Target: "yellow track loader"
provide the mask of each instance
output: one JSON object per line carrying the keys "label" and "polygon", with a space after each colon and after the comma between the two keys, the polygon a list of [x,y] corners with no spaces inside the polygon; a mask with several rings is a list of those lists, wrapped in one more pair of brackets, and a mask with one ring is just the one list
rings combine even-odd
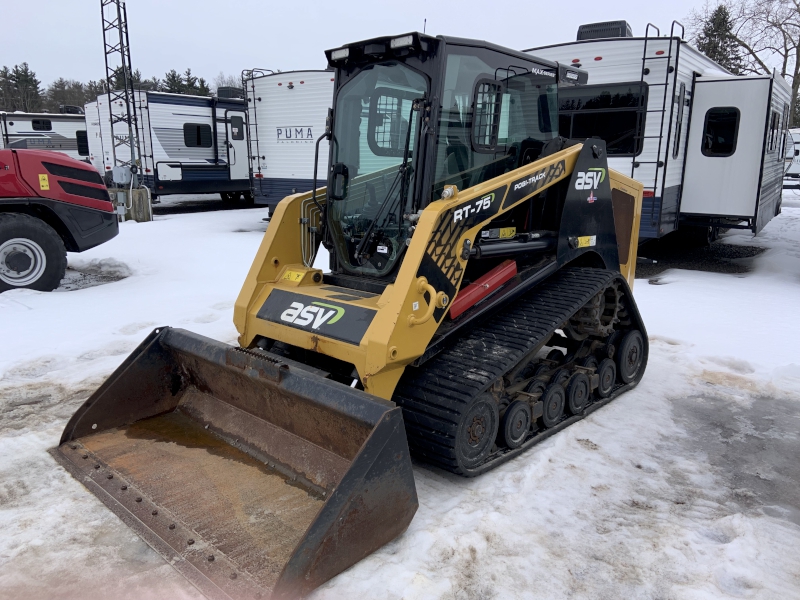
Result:
{"label": "yellow track loader", "polygon": [[[586,83],[586,73],[483,42],[414,33],[352,44],[326,52],[337,82],[327,132],[330,150],[325,187],[284,198],[277,207],[234,308],[240,347],[232,347],[179,329],[157,328],[73,416],[54,455],[85,485],[210,598],[300,597],[404,532],[418,507],[411,457],[464,476],[474,476],[499,465],[591,413],[641,380],[647,361],[647,335],[632,296],[642,185],[608,168],[605,143],[600,139],[566,140],[558,136],[559,88]],[[328,270],[314,265],[321,246],[329,253]]]}

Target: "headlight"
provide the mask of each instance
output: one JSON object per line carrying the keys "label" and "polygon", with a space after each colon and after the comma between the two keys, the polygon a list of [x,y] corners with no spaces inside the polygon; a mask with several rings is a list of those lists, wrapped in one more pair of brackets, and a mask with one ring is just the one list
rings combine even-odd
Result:
{"label": "headlight", "polygon": [[401,37],[395,38],[391,40],[390,45],[391,49],[396,49],[405,47],[413,45],[413,35],[407,35]]}

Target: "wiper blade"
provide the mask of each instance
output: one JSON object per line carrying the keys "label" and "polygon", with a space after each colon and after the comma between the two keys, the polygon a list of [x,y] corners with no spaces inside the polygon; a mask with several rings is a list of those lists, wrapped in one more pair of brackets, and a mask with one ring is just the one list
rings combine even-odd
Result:
{"label": "wiper blade", "polygon": [[406,191],[407,175],[410,171],[408,164],[410,149],[410,144],[414,111],[419,109],[424,99],[415,99],[412,103],[408,123],[409,123],[406,137],[403,160],[399,167],[396,175],[387,193],[366,230],[354,253],[354,257],[360,262],[365,249],[374,237],[374,230],[378,221],[382,216],[396,187],[398,182],[402,182],[400,192],[395,200],[390,203],[393,211],[395,205],[405,197]]}

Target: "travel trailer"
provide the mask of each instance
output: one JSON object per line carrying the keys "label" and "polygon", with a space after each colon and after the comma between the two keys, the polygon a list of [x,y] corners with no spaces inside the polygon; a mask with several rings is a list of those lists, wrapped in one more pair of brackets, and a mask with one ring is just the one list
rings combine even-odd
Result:
{"label": "travel trailer", "polygon": [[[144,91],[135,91],[134,99],[138,125],[136,133],[140,176],[143,184],[150,188],[154,197],[173,194],[201,194],[220,193],[224,199],[231,200],[250,196],[249,167],[247,140],[247,115],[244,101],[240,99],[196,96]],[[89,145],[90,161],[104,174],[110,174],[114,168],[113,139],[127,139],[129,134],[126,123],[116,122],[112,136],[111,112],[121,116],[126,109],[124,101],[115,100],[110,112],[107,95],[102,95],[85,107]],[[127,146],[117,146],[117,152],[130,152]]]}
{"label": "travel trailer", "polygon": [[74,159],[86,161],[89,154],[84,116],[80,114],[7,112],[0,112],[0,149],[30,149],[62,152]]}
{"label": "travel trailer", "polygon": [[662,37],[660,30],[648,24],[644,37],[632,37],[628,23],[622,21],[581,26],[577,41],[525,50],[534,55],[587,70],[590,85],[560,91],[559,134],[575,138],[600,137],[608,143],[609,167],[624,172],[645,185],[639,241],[661,237],[681,227],[694,227],[714,238],[719,228],[743,228],[758,233],[780,210],[791,94],[790,88],[780,75],[734,76],[683,40],[683,27],[675,21],[668,36]]}
{"label": "travel trailer", "polygon": [[[800,128],[789,129],[791,140],[791,144],[787,150],[789,152],[792,159],[785,174],[785,179],[795,180],[800,179]],[[791,182],[793,187],[797,184],[796,180]]]}
{"label": "travel trailer", "polygon": [[297,71],[274,73],[260,68],[243,72],[248,115],[253,197],[256,204],[267,205],[272,210],[287,195],[312,190],[314,171],[314,156],[317,151],[317,187],[324,186],[327,179],[328,139],[317,141],[325,132],[327,114],[332,102],[334,80],[333,71]]}

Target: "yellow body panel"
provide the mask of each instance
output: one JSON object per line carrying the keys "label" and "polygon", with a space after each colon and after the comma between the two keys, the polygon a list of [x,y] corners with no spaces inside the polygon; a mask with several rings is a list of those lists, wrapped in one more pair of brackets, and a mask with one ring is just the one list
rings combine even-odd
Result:
{"label": "yellow body panel", "polygon": [[[425,293],[445,311],[454,299],[431,287],[424,277],[417,278],[419,266],[426,254],[440,265],[447,265],[450,280],[458,290],[467,260],[461,257],[465,239],[473,244],[480,231],[487,223],[547,188],[571,175],[582,146],[576,145],[531,164],[460,192],[453,188],[454,196],[430,203],[421,214],[394,283],[387,286],[380,296],[342,300],[350,291],[323,283],[320,271],[309,268],[308,247],[304,251],[301,236],[304,227],[319,226],[319,213],[310,201],[311,193],[293,195],[284,199],[277,207],[235,306],[234,319],[241,347],[251,347],[257,336],[264,336],[340,359],[354,365],[366,391],[389,400],[405,366],[423,354],[441,322],[429,316],[437,306],[429,306],[425,299]],[[308,304],[338,296],[335,303],[345,308],[349,305],[375,310],[375,315],[358,345],[319,335],[312,332],[258,318],[257,313],[274,289],[308,296]],[[441,245],[435,234],[443,219],[456,208],[494,191],[492,202],[498,202],[500,208],[489,217],[460,232],[457,238]],[[641,211],[642,185],[623,175],[610,170],[612,188],[621,187],[635,199],[636,230],[631,239],[638,238],[638,221]],[[513,182],[529,174],[533,175],[537,185],[531,185],[530,193],[507,206],[502,204]],[[623,274],[632,284],[637,245],[633,243],[626,254]],[[324,190],[318,190],[317,197],[324,196]]]}

